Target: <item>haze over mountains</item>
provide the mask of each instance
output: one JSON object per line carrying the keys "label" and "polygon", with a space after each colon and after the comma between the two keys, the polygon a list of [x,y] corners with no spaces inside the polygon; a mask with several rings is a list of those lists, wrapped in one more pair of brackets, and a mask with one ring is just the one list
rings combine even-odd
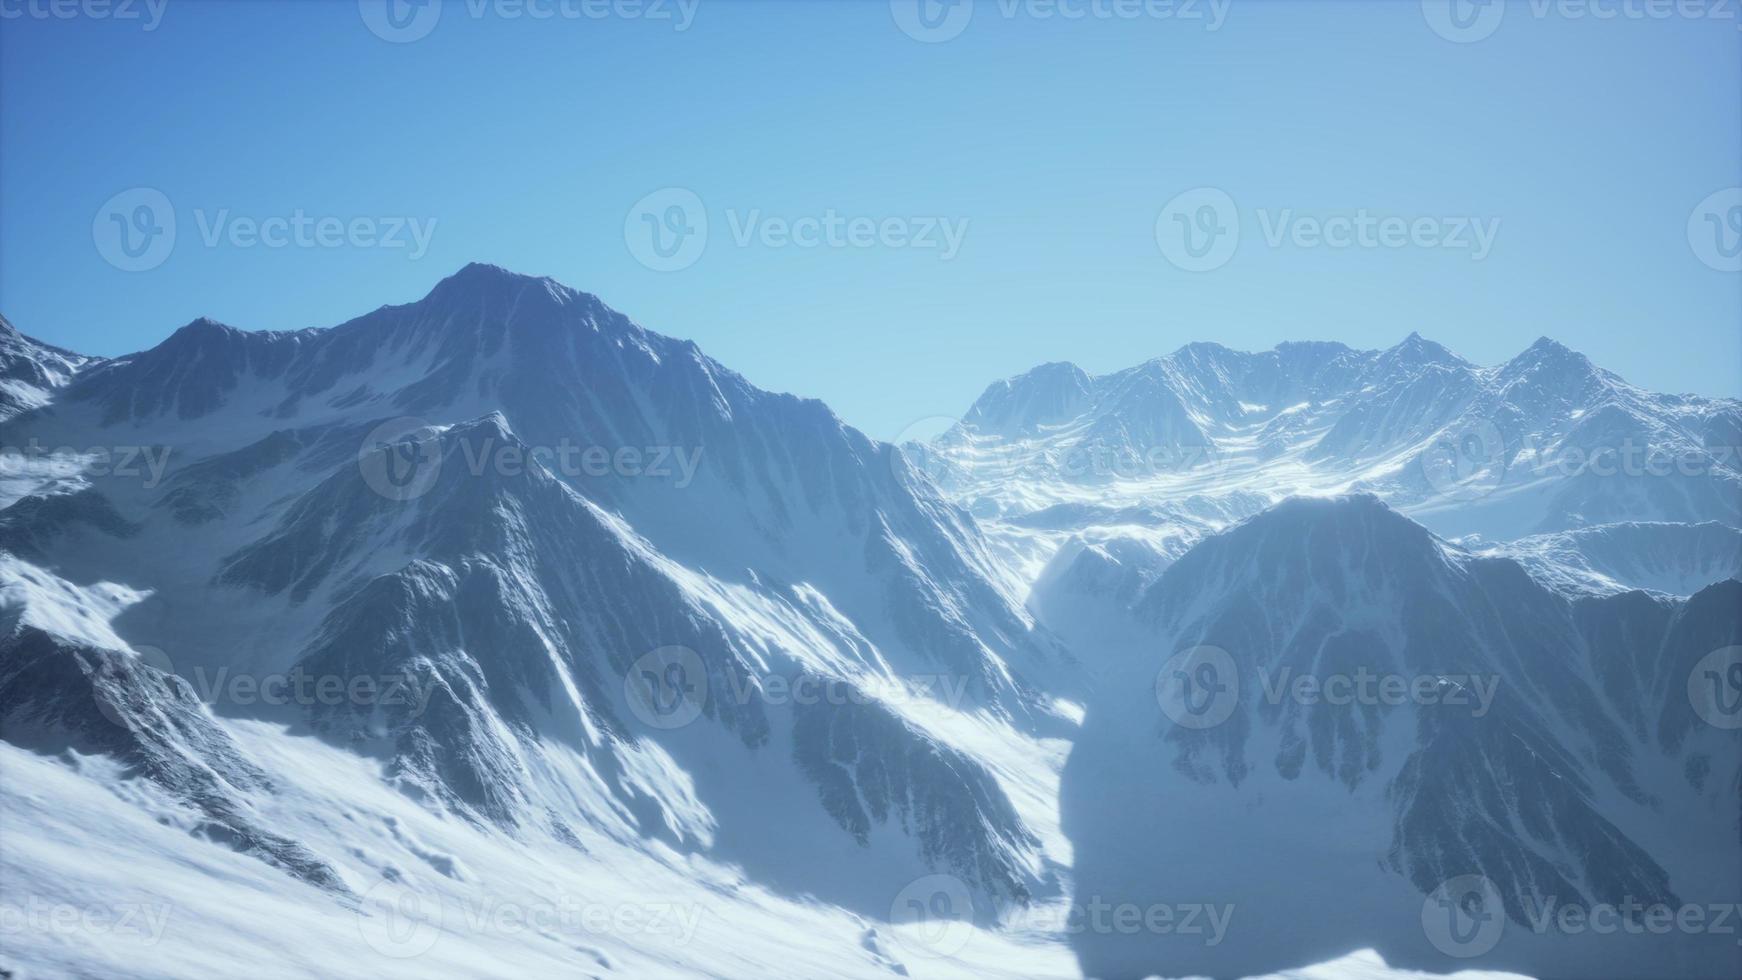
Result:
{"label": "haze over mountains", "polygon": [[[762,391],[690,344],[643,329],[587,293],[487,265],[469,265],[414,303],[385,307],[333,328],[257,334],[201,319],[127,358],[84,358],[31,340],[0,320],[0,760],[5,890],[55,903],[125,905],[163,914],[156,930],[9,934],[0,964],[20,974],[241,972],[266,947],[294,974],[365,962],[377,973],[874,976],[1250,975],[1334,961],[1333,971],[1494,969],[1542,975],[1733,975],[1742,965],[1733,935],[1536,931],[1541,903],[1715,905],[1742,901],[1742,747],[1727,720],[1728,649],[1742,647],[1742,404],[1643,391],[1547,339],[1503,365],[1482,369],[1415,335],[1386,352],[1309,342],[1251,355],[1204,343],[1103,378],[1060,363],[991,386],[956,428],[925,447],[870,441],[818,402]],[[1438,941],[1423,916],[1448,880],[1482,880],[1504,934],[1479,952]],[[1338,704],[1268,691],[1368,672],[1408,683],[1409,697]],[[1220,684],[1215,725],[1180,721],[1176,672]],[[1098,924],[1101,905],[1140,912],[1137,930]],[[1708,671],[1717,685],[1710,705],[1689,698]]]}

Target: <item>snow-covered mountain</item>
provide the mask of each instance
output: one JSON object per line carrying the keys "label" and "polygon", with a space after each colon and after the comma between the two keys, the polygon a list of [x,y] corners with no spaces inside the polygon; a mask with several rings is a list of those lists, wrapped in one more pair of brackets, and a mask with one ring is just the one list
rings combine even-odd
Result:
{"label": "snow-covered mountain", "polygon": [[[1303,343],[1252,356],[1205,344],[1107,378],[1054,364],[992,388],[938,444],[897,450],[847,427],[819,402],[762,391],[687,343],[643,329],[593,297],[548,280],[472,264],[421,298],[327,328],[261,334],[197,319],[147,351],[106,360],[63,353],[0,326],[7,403],[0,416],[0,891],[0,968],[14,975],[238,975],[269,950],[284,973],[657,976],[1401,976],[1400,967],[1620,975],[1656,961],[1687,977],[1735,972],[1734,952],[1703,941],[1574,943],[1527,929],[1533,900],[1731,902],[1741,827],[1736,732],[1719,729],[1738,630],[1736,403],[1645,394],[1546,342],[1500,368],[1480,369],[1417,337],[1385,353]],[[1435,940],[1422,904],[1472,874],[1492,888],[1507,937],[1467,962]],[[1693,461],[1670,477],[1543,471],[1540,459],[1646,438]],[[1410,677],[1410,700],[1372,704],[1259,698],[1280,671],[1320,683],[1353,671]],[[1218,725],[1195,723],[1213,691],[1179,681],[1240,688]],[[1500,432],[1497,468],[1463,434],[1485,420]],[[81,911],[79,928],[53,929],[55,909]]]}
{"label": "snow-covered mountain", "polygon": [[1686,597],[1713,583],[1742,577],[1742,530],[1715,522],[1688,524],[1653,522],[1625,522],[1520,538],[1511,542],[1486,546],[1473,542],[1476,549],[1513,558],[1544,584],[1572,595],[1605,594],[1642,590]]}
{"label": "snow-covered mountain", "polygon": [[[1250,931],[1213,944],[1184,931],[1081,932],[1074,943],[1091,975],[1133,976],[1164,962],[1169,972],[1232,976],[1264,972],[1370,944],[1391,963],[1442,971],[1466,962],[1548,976],[1730,976],[1742,969],[1731,931],[1627,939],[1634,922],[1601,937],[1554,919],[1630,906],[1731,910],[1742,893],[1742,748],[1714,698],[1741,696],[1742,500],[1737,401],[1645,393],[1546,338],[1506,364],[1482,369],[1415,335],[1386,352],[1302,342],[1251,355],[1204,343],[1102,378],[1060,363],[991,386],[953,430],[907,451],[968,510],[1029,590],[1028,608],[1078,652],[1093,682],[1064,782],[1064,826],[1075,847],[1074,888],[1114,904],[1238,907]],[[1460,911],[1451,934],[1431,910],[1450,883],[1480,883],[1490,919]]]}
{"label": "snow-covered mountain", "polygon": [[[1387,351],[1359,351],[1334,343],[1288,343],[1254,354],[1201,342],[1129,369],[1096,378],[1069,364],[1049,364],[989,387],[955,427],[927,445],[909,447],[916,458],[964,507],[1003,524],[994,534],[1031,579],[1073,533],[1091,542],[1113,537],[1141,539],[1171,558],[1188,541],[1295,494],[1373,493],[1440,533],[1496,540],[1625,521],[1742,523],[1742,402],[1643,391],[1547,337],[1501,366],[1480,367],[1415,334]],[[1131,517],[1147,508],[1179,535],[1156,535],[1156,521]]]}
{"label": "snow-covered mountain", "polygon": [[[1474,555],[1442,541],[1371,496],[1292,500],[1202,542],[1126,601],[1114,590],[1078,617],[1081,642],[1104,651],[1105,682],[1097,686],[1063,780],[1064,827],[1075,846],[1075,888],[1114,905],[1201,904],[1239,910],[1222,943],[1179,932],[1082,933],[1075,942],[1090,975],[1135,976],[1159,962],[1175,973],[1245,976],[1371,944],[1392,964],[1445,971],[1467,961],[1544,977],[1732,976],[1742,967],[1734,933],[1647,932],[1637,921],[1651,907],[1735,910],[1742,893],[1742,742],[1689,696],[1706,666],[1742,645],[1742,582],[1724,581],[1683,600],[1636,592],[1571,599],[1539,585],[1513,560]],[[1454,933],[1433,928],[1434,903],[1450,882],[1479,882],[1490,903]],[[1571,906],[1581,915],[1620,908],[1625,926],[1600,935],[1564,925],[1555,911]]]}
{"label": "snow-covered mountain", "polygon": [[0,421],[45,404],[49,401],[55,391],[69,383],[73,375],[96,360],[41,343],[21,334],[4,316],[0,316]]}
{"label": "snow-covered mountain", "polygon": [[[901,888],[930,874],[960,882],[988,925],[997,909],[1058,899],[1064,848],[1051,807],[1070,660],[1003,587],[975,527],[894,451],[841,424],[821,403],[762,392],[684,343],[643,330],[587,294],[478,264],[442,282],[421,302],[382,309],[333,329],[253,334],[201,319],[137,356],[43,367],[42,404],[5,423],[7,444],[93,449],[18,455],[0,533],[5,558],[0,733],[14,746],[100,755],[145,779],[156,805],[200,814],[189,835],[265,861],[345,906],[394,873],[374,859],[309,842],[261,812],[263,795],[293,792],[237,730],[266,723],[372,759],[382,783],[452,821],[557,843],[559,861],[607,848],[712,863],[792,898],[827,902],[846,916],[888,921]],[[285,696],[301,680],[346,682],[337,696]],[[859,954],[883,970],[899,956],[860,936]]]}

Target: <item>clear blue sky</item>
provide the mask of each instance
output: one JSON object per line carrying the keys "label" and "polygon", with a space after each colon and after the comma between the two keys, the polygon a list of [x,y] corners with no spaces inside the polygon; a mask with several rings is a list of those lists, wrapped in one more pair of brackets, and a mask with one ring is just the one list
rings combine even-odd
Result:
{"label": "clear blue sky", "polygon": [[[761,386],[824,398],[849,422],[887,438],[918,417],[961,412],[988,382],[1054,359],[1112,371],[1201,339],[1253,350],[1308,337],[1379,348],[1417,330],[1480,362],[1498,362],[1549,333],[1649,388],[1742,394],[1742,275],[1709,267],[1690,246],[1689,217],[1708,194],[1742,183],[1742,27],[1735,19],[1577,19],[1515,3],[1489,38],[1456,44],[1433,31],[1420,3],[1233,0],[1219,29],[1170,17],[1052,19],[982,0],[958,37],[924,44],[902,32],[885,0],[765,3],[701,0],[686,31],[670,20],[512,17],[452,0],[424,39],[392,44],[371,33],[356,2],[169,2],[155,31],[136,21],[18,17],[0,21],[0,308],[25,332],[80,351],[113,355],[144,348],[200,314],[253,330],[332,325],[385,303],[409,301],[471,259],[553,277],[598,295],[650,328],[690,339]],[[1271,247],[1265,232],[1289,216],[1464,217],[1500,223],[1486,257],[1450,248]],[[308,217],[434,219],[428,250],[206,245],[199,221],[289,217],[299,209]],[[737,245],[733,221],[827,215],[968,221],[957,255],[921,248]],[[1221,268],[1195,273],[1172,266],[1157,244],[1157,215],[1178,193],[1202,186],[1221,188],[1239,208],[1240,247]],[[111,195],[142,186],[163,192],[178,222],[175,248],[150,271],[125,272],[104,261],[93,226]],[[706,250],[682,271],[649,270],[625,243],[632,205],[666,186],[694,191],[710,222]]]}

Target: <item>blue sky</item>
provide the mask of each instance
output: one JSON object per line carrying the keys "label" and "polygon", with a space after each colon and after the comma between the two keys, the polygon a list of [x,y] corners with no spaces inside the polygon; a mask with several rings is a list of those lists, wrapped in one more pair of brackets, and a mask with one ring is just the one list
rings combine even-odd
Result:
{"label": "blue sky", "polygon": [[[1742,197],[1710,196],[1742,183],[1742,25],[1729,7],[1703,18],[1594,15],[1644,9],[1638,0],[1593,0],[1594,8],[1515,4],[1453,41],[1430,3],[1255,0],[1179,5],[1062,0],[1065,18],[1046,0],[979,0],[965,22],[933,8],[946,40],[923,42],[899,29],[905,1],[664,4],[657,10],[537,1],[542,19],[512,0],[450,0],[434,21],[399,21],[427,35],[403,44],[380,38],[353,0],[134,3],[138,19],[40,16],[47,0],[3,0],[0,50],[0,308],[27,334],[108,356],[142,349],[201,314],[253,330],[333,325],[384,303],[409,301],[472,259],[548,276],[596,294],[650,328],[690,339],[761,386],[824,398],[849,422],[888,438],[920,418],[961,413],[988,382],[1054,359],[1108,372],[1204,339],[1251,350],[1308,337],[1382,348],[1416,330],[1483,364],[1503,360],[1548,333],[1652,389],[1742,395],[1742,275],[1732,270]],[[175,219],[175,244],[164,255],[116,256],[144,188],[160,194]],[[281,248],[255,242],[250,225],[302,215],[310,230]],[[1192,258],[1179,235],[1210,226],[1237,247]],[[690,250],[662,259],[647,236],[663,227],[688,227]]]}

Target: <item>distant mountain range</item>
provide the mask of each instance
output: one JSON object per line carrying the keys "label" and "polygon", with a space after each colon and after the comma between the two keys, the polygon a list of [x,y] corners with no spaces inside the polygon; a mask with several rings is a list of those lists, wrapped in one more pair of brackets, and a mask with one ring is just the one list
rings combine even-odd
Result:
{"label": "distant mountain range", "polygon": [[1076,500],[1087,486],[1099,505],[1160,490],[1229,496],[1234,492],[1370,491],[1454,527],[1472,526],[1500,534],[1562,530],[1622,517],[1738,522],[1742,483],[1742,404],[1734,400],[1655,394],[1638,389],[1546,337],[1504,365],[1482,369],[1414,334],[1388,351],[1357,351],[1334,343],[1291,343],[1255,355],[1204,343],[1114,374],[1094,378],[1071,364],[1050,364],[989,387],[955,428],[929,447],[941,476],[989,514],[1027,513],[1039,505]]}

